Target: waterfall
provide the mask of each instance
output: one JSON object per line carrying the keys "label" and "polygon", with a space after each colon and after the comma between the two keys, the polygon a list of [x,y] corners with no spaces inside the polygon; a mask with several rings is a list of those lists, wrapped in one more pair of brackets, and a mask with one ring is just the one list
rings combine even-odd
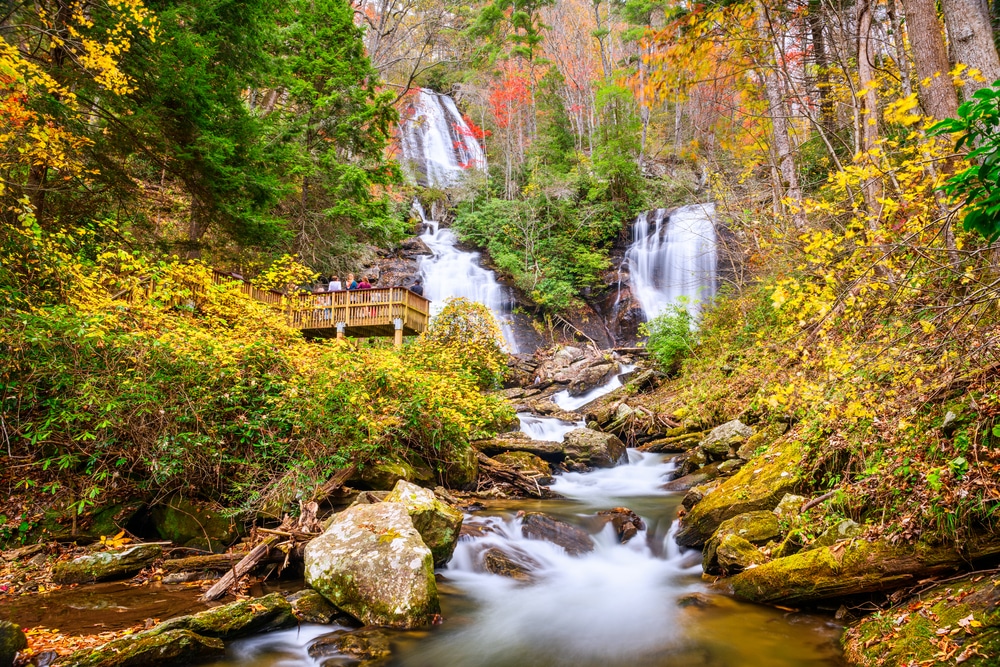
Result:
{"label": "waterfall", "polygon": [[696,320],[703,304],[715,295],[717,258],[714,204],[696,204],[678,208],[669,215],[666,209],[647,211],[639,215],[633,227],[633,241],[626,253],[633,293],[640,303],[646,320],[654,318],[670,306],[686,299],[688,310]]}
{"label": "waterfall", "polygon": [[420,89],[410,107],[404,111],[405,120],[402,125],[401,146],[404,159],[404,167],[416,184],[427,187],[445,187],[456,185],[464,172],[470,169],[486,170],[486,156],[473,131],[458,110],[453,98],[425,89]]}
{"label": "waterfall", "polygon": [[498,322],[509,351],[515,353],[518,349],[509,319],[514,303],[508,291],[496,279],[495,273],[479,265],[479,253],[462,251],[456,247],[458,239],[450,229],[440,227],[439,221],[428,220],[418,200],[412,206],[424,224],[424,232],[420,237],[433,253],[431,257],[421,257],[419,268],[424,281],[424,296],[431,301],[431,316],[440,312],[449,297],[463,297],[488,307]]}

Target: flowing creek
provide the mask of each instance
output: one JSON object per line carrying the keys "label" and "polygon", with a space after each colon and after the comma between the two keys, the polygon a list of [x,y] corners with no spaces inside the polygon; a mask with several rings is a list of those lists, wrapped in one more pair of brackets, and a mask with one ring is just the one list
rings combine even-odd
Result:
{"label": "flowing creek", "polygon": [[[839,626],[827,617],[785,611],[738,602],[701,580],[701,552],[682,552],[673,538],[681,495],[661,489],[675,465],[670,457],[628,450],[628,461],[615,468],[557,475],[551,488],[563,498],[552,500],[494,501],[466,516],[466,522],[480,529],[460,540],[451,562],[438,572],[444,622],[441,627],[413,632],[387,632],[393,644],[391,667],[746,667],[833,667],[839,664]],[[328,626],[307,626],[233,642],[227,660],[214,667],[330,667],[353,664],[347,657],[310,657],[309,646],[324,635],[345,629]],[[591,531],[594,551],[574,557],[552,543],[522,536],[520,511],[539,511]],[[597,530],[596,511],[626,506],[642,517],[647,528],[623,546],[610,525]],[[520,413],[521,429],[532,438],[558,440],[581,423]],[[531,580],[521,581],[485,572],[482,555],[491,548],[500,550],[519,563],[528,564]],[[593,392],[592,399],[622,384],[618,376]]]}

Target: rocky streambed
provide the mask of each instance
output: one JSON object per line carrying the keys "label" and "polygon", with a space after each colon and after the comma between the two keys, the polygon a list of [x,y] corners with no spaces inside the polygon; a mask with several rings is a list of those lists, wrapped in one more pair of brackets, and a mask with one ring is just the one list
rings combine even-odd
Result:
{"label": "rocky streambed", "polygon": [[[274,592],[250,591],[251,597],[208,609],[196,601],[206,569],[232,568],[236,555],[164,559],[165,544],[124,545],[118,550],[98,549],[55,567],[50,577],[64,589],[35,599],[40,603],[80,594],[91,580],[137,576],[125,590],[155,589],[175,602],[160,605],[167,620],[145,620],[104,646],[90,646],[58,659],[58,664],[103,666],[157,664],[280,665],[679,665],[832,666],[842,663],[841,637],[851,664],[905,665],[910,654],[987,666],[997,653],[996,573],[961,575],[961,568],[1000,552],[989,538],[959,549],[950,546],[865,539],[863,529],[849,521],[817,521],[827,499],[803,495],[802,449],[787,424],[702,423],[681,405],[666,409],[647,400],[666,379],[631,355],[564,347],[554,354],[512,361],[520,381],[505,392],[519,412],[519,430],[477,443],[478,492],[462,493],[425,488],[404,478],[413,471],[381,472],[385,490],[362,492],[318,527],[306,547],[269,554],[257,567],[301,562],[302,579],[290,579]],[[0,623],[0,666],[23,647],[19,629]],[[55,656],[28,652],[35,664],[51,664]],[[44,552],[33,546],[14,558],[35,559]],[[29,627],[48,621],[23,613]]]}

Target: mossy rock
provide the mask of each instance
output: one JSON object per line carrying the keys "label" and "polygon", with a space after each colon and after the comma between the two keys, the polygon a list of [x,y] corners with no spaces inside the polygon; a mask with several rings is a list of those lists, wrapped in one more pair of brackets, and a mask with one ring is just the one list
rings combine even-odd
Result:
{"label": "mossy rock", "polygon": [[797,605],[895,589],[914,584],[921,579],[954,571],[965,563],[967,556],[953,547],[928,545],[923,543],[894,545],[885,541],[871,542],[856,540],[775,559],[758,567],[743,572],[730,579],[734,592],[738,597],[758,603]]}
{"label": "mossy rock", "polygon": [[753,429],[738,420],[732,420],[721,425],[712,430],[709,434],[699,445],[703,452],[712,460],[720,460],[731,456],[731,450],[740,446],[754,433]]}
{"label": "mossy rock", "polygon": [[100,552],[79,557],[70,561],[57,563],[53,569],[52,578],[55,583],[60,584],[86,583],[126,578],[133,576],[158,558],[162,557],[162,546],[154,544],[135,544],[121,550]]}
{"label": "mossy rock", "polygon": [[479,472],[479,463],[476,450],[469,445],[454,452],[445,466],[445,480],[449,488],[464,490],[473,490],[477,484]]}
{"label": "mossy rock", "polygon": [[349,656],[352,665],[359,667],[375,667],[385,664],[391,656],[391,645],[389,637],[384,630],[376,628],[365,628],[355,631],[336,631],[318,638],[311,643],[308,650],[309,656],[323,665],[327,664],[323,659],[327,657],[334,658],[329,664],[341,665],[344,655]]}
{"label": "mossy rock", "polygon": [[28,644],[26,636],[19,625],[6,621],[0,621],[0,667],[10,667],[14,662],[19,652],[27,648]]}
{"label": "mossy rock", "polygon": [[350,624],[354,621],[341,612],[316,591],[309,589],[304,589],[288,597],[288,601],[291,605],[294,616],[301,623],[330,624],[336,622],[343,624]]}
{"label": "mossy rock", "polygon": [[112,641],[97,649],[84,649],[76,652],[60,663],[61,667],[131,667],[182,666],[223,657],[225,653],[224,643],[218,639],[200,636],[188,630],[175,630],[170,632],[155,634],[144,633]]}
{"label": "mossy rock", "polygon": [[784,495],[794,490],[802,474],[800,463],[804,453],[804,447],[797,441],[779,440],[771,445],[767,453],[722,482],[717,489],[694,506],[683,519],[676,539],[681,546],[698,547],[704,544],[725,520],[744,513],[763,510],[773,510]]}
{"label": "mossy rock", "polygon": [[148,632],[152,634],[158,634],[181,630],[190,631],[202,636],[227,640],[294,626],[297,622],[290,603],[280,593],[273,593],[263,597],[240,601],[210,609],[196,614],[178,617],[160,624]]}
{"label": "mossy rock", "polygon": [[[703,556],[703,568],[706,573],[715,574],[721,572],[732,572],[736,571],[731,567],[727,569],[722,563],[722,556],[717,552],[723,541],[729,536],[736,536],[745,541],[752,547],[763,545],[781,535],[781,529],[777,518],[771,511],[756,511],[742,514],[724,521],[705,546]],[[736,549],[738,543],[732,543],[732,549]],[[766,559],[753,561],[755,565]]]}
{"label": "mossy rock", "polygon": [[193,500],[174,494],[163,504],[154,507],[150,513],[157,532],[162,538],[180,545],[221,553],[246,532],[244,526],[225,516],[222,508],[210,503]]}
{"label": "mossy rock", "polygon": [[[539,457],[528,452],[506,452],[493,457],[494,460],[513,468],[523,473],[526,473],[543,478],[551,478],[552,471],[550,465],[545,461]],[[549,482],[539,479],[539,482],[544,484]]]}
{"label": "mossy rock", "polygon": [[761,448],[769,446],[788,431],[788,425],[785,423],[777,423],[767,425],[751,435],[739,448],[736,455],[741,459],[746,461],[751,459],[756,451]]}
{"label": "mossy rock", "polygon": [[406,507],[414,527],[419,533],[425,545],[431,550],[436,567],[444,566],[450,559],[458,540],[463,520],[463,513],[437,498],[433,492],[400,479],[384,501],[401,503]]}
{"label": "mossy rock", "polygon": [[435,478],[433,470],[423,460],[417,459],[414,463],[398,460],[387,460],[366,465],[348,481],[352,483],[380,491],[390,491],[398,481],[402,480],[421,485],[433,485]]}
{"label": "mossy rock", "polygon": [[727,534],[722,539],[715,552],[718,569],[724,574],[733,574],[749,567],[759,565],[767,561],[767,557],[749,541],[742,537],[732,534]]}
{"label": "mossy rock", "polygon": [[975,667],[994,667],[1000,654],[1000,577],[974,574],[937,586],[888,610],[868,616],[847,630],[842,639],[848,664],[869,667],[901,667],[912,664],[936,664],[942,651],[953,654],[954,663]]}

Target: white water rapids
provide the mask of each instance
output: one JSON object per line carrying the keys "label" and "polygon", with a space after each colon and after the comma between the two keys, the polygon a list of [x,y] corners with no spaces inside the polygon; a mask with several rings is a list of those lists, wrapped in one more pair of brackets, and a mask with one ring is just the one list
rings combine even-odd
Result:
{"label": "white water rapids", "polygon": [[671,213],[665,208],[641,213],[632,227],[633,241],[626,253],[633,293],[640,303],[646,320],[651,320],[673,305],[683,304],[696,320],[702,305],[714,296],[716,289],[717,255],[714,216],[715,204],[697,204],[678,208]]}

